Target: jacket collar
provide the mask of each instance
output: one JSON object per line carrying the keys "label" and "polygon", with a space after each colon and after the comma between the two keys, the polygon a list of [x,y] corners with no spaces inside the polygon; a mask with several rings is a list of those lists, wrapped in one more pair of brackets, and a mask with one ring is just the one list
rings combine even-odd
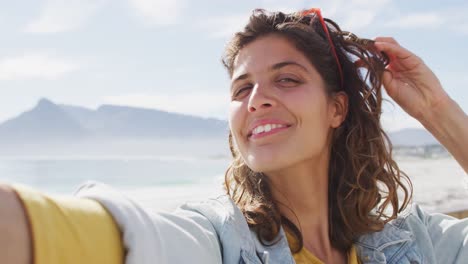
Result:
{"label": "jacket collar", "polygon": [[[291,252],[289,246],[285,233],[281,226],[278,236],[278,242],[271,245],[263,245],[257,237],[256,233],[252,230],[250,231],[254,241],[256,250],[256,254],[262,261],[262,263],[275,263],[290,264],[294,264],[295,262]],[[272,262],[268,262],[268,258],[270,261]]]}
{"label": "jacket collar", "polygon": [[395,258],[397,253],[405,252],[410,245],[410,242],[414,240],[414,235],[410,232],[399,227],[403,219],[396,219],[386,224],[383,230],[366,234],[359,237],[355,242],[358,255],[360,259],[364,261],[364,263],[371,261],[381,263],[390,263]]}

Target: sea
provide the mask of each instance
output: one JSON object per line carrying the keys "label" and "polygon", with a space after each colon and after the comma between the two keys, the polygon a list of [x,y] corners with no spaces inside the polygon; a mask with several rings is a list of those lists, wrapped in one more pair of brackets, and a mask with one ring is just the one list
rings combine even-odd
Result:
{"label": "sea", "polygon": [[[122,192],[129,197],[139,202],[144,206],[163,211],[170,211],[184,202],[219,195],[224,192],[222,186],[225,172],[230,160],[226,157],[211,158],[192,156],[136,156],[127,157],[123,156],[79,157],[0,157],[0,182],[24,184],[54,196],[71,195],[82,184],[89,181],[99,182],[110,186]],[[468,209],[468,176],[457,162],[452,157],[437,158],[399,157],[397,162],[402,170],[410,177],[414,191],[413,202],[420,204],[424,209],[430,212],[449,212]]]}

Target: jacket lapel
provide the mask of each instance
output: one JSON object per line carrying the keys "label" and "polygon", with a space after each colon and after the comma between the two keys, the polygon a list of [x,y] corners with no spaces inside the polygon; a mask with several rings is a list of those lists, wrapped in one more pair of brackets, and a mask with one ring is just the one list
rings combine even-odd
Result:
{"label": "jacket lapel", "polygon": [[355,243],[356,244],[357,254],[363,263],[395,263],[401,256],[405,254],[414,238],[412,233],[396,226],[394,222],[388,222],[382,231],[366,234],[359,237]]}

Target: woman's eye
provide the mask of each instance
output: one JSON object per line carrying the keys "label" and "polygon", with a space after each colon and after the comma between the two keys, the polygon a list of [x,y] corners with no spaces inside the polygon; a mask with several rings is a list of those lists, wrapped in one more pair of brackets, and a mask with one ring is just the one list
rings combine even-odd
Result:
{"label": "woman's eye", "polygon": [[279,79],[279,82],[282,83],[298,83],[300,82],[295,79],[291,78],[286,77],[288,78],[283,78]]}
{"label": "woman's eye", "polygon": [[234,94],[234,97],[237,97],[241,95],[245,92],[251,88],[250,84],[249,86],[246,86],[237,90]]}
{"label": "woman's eye", "polygon": [[298,79],[289,77],[282,77],[284,78],[279,78],[277,82],[278,84],[279,85],[285,87],[294,87],[301,83]]}

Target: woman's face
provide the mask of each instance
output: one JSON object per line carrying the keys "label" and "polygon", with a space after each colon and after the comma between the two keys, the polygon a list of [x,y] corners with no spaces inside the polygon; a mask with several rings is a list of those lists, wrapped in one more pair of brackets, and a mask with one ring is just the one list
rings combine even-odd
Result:
{"label": "woman's face", "polygon": [[253,171],[266,173],[311,163],[310,161],[323,161],[323,157],[328,157],[331,132],[332,128],[338,127],[344,117],[337,117],[337,109],[335,101],[327,96],[323,80],[314,67],[305,56],[283,37],[275,35],[269,35],[258,39],[244,47],[239,53],[234,63],[231,85],[231,97],[229,122],[234,141],[245,162]]}

